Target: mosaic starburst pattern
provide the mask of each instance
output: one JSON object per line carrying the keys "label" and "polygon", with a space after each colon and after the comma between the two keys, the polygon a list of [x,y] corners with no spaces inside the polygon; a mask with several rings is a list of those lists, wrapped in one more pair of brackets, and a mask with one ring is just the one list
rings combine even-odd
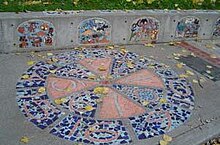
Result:
{"label": "mosaic starburst pattern", "polygon": [[189,117],[194,106],[194,96],[192,88],[186,80],[178,77],[178,75],[167,66],[156,62],[145,57],[123,50],[119,51],[115,50],[97,49],[83,49],[54,55],[46,60],[37,63],[25,72],[17,84],[17,100],[20,109],[28,119],[41,129],[51,128],[50,133],[61,138],[76,142],[81,142],[85,144],[98,144],[102,145],[113,144],[125,144],[133,142],[134,138],[130,135],[135,133],[135,137],[140,140],[163,134],[177,127],[185,122]]}

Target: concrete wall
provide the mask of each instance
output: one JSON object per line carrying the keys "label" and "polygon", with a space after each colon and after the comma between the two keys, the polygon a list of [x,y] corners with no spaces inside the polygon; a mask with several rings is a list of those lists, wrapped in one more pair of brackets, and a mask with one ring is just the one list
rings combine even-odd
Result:
{"label": "concrete wall", "polygon": [[[131,33],[131,26],[134,21],[140,18],[148,17],[152,17],[158,20],[160,25],[159,29],[158,38],[157,42],[167,42],[175,40],[188,40],[196,38],[175,38],[176,28],[178,23],[182,18],[187,17],[197,17],[200,21],[200,27],[198,33],[198,37],[202,39],[219,39],[220,37],[213,37],[213,33],[215,24],[218,18],[220,18],[220,11],[179,11],[149,10],[142,10],[140,11],[69,11],[58,13],[52,14],[47,12],[43,12],[15,13],[0,13],[0,52],[24,51],[29,50],[33,51],[34,50],[65,48],[71,47],[79,45],[78,35],[78,25],[84,20],[90,18],[101,18],[106,20],[110,23],[111,27],[111,40],[110,44],[132,44],[136,43],[139,44],[144,42],[139,41],[137,42],[133,42],[129,41]],[[21,48],[19,46],[19,38],[17,28],[20,24],[24,22],[30,20],[44,20],[50,22],[54,25],[55,29],[54,43],[50,46],[39,47]]]}

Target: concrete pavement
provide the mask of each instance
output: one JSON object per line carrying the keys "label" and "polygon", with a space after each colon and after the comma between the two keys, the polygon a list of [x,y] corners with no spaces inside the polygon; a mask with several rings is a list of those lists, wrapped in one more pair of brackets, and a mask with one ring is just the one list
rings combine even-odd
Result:
{"label": "concrete pavement", "polygon": [[[178,46],[171,46],[168,44],[162,43],[164,44],[156,44],[155,47],[148,47],[141,45],[126,45],[127,50],[156,60],[157,62],[161,62],[170,66],[173,70],[179,74],[185,73],[186,69],[195,73],[195,75],[188,77],[187,80],[192,83],[193,90],[195,94],[195,107],[190,118],[186,122],[186,123],[178,127],[167,134],[173,137],[173,141],[169,144],[176,145],[198,145],[206,141],[211,138],[220,134],[220,81],[213,81],[193,70],[187,66],[180,68],[176,67],[176,64],[180,62],[174,58],[173,53],[178,53],[186,55],[190,55],[192,53],[188,51],[183,51],[183,49]],[[0,106],[0,145],[17,145],[24,144],[19,141],[22,136],[26,136],[30,138],[29,145],[73,145],[74,143],[49,134],[49,129],[43,130],[39,129],[25,119],[24,115],[20,112],[16,100],[16,84],[22,73],[27,70],[28,67],[27,62],[31,60],[36,61],[43,60],[42,56],[46,56],[48,52],[42,52],[30,53],[32,52],[23,53],[4,53],[0,54],[0,99],[1,97]],[[220,44],[220,40],[211,41],[209,40],[198,42],[187,42],[199,48],[204,51],[214,54],[219,58],[220,47],[217,45]],[[152,145],[157,145],[162,136],[157,136],[149,139],[141,140],[134,145],[145,145],[147,144]],[[205,78],[205,81],[200,82],[200,86],[198,83],[193,83],[193,80],[198,80],[198,78]],[[55,54],[56,53],[71,51],[69,50],[49,51]],[[205,48],[206,43],[211,45],[215,48]]]}

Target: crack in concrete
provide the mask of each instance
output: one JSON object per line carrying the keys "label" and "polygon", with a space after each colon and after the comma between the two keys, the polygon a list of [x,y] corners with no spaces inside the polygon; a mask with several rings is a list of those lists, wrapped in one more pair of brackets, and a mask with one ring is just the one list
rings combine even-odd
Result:
{"label": "crack in concrete", "polygon": [[211,123],[212,122],[217,120],[220,119],[220,116],[214,118],[203,120],[201,120],[201,124],[197,125],[198,126],[192,127],[192,128],[188,130],[173,137],[173,138],[177,138],[189,132],[199,128],[200,129],[202,129],[202,126],[204,126]]}

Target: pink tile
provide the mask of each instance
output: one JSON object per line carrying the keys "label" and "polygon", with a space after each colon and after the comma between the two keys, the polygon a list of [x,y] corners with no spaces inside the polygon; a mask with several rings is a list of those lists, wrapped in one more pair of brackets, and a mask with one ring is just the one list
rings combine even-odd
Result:
{"label": "pink tile", "polygon": [[[90,70],[94,72],[99,75],[107,77],[106,76],[108,75],[110,67],[112,60],[111,58],[98,58],[94,59],[86,58],[84,59],[79,61],[80,65],[81,64]],[[105,69],[105,71],[101,71],[100,72],[99,67],[101,67]]]}
{"label": "pink tile", "polygon": [[90,87],[97,85],[97,82],[88,81],[73,79],[69,79],[63,78],[51,77],[52,76],[48,77],[47,90],[50,96],[54,99],[61,98],[59,97],[64,97],[76,92],[87,88]]}
{"label": "pink tile", "polygon": [[121,109],[122,113],[121,117],[125,118],[133,116],[138,115],[145,113],[145,109],[142,108],[144,107],[141,107],[130,100],[126,98],[121,96],[122,95],[118,95],[118,103]]}
{"label": "pink tile", "polygon": [[102,102],[99,114],[99,116],[101,119],[116,118],[120,118],[120,116],[117,109],[115,105],[115,103],[114,96],[113,98],[110,94],[110,91],[107,96],[104,97]]}
{"label": "pink tile", "polygon": [[145,109],[136,104],[127,98],[126,98],[121,95],[117,93],[113,90],[109,89],[109,91],[107,95],[103,98],[103,101],[101,105],[99,116],[102,119],[107,119],[124,118],[130,117],[132,116],[141,114],[145,113]]}
{"label": "pink tile", "polygon": [[119,84],[136,85],[140,86],[157,87],[161,88],[165,87],[163,85],[163,81],[157,76],[154,73],[147,70],[142,70],[138,71],[128,76],[118,80],[118,81],[115,82]]}

